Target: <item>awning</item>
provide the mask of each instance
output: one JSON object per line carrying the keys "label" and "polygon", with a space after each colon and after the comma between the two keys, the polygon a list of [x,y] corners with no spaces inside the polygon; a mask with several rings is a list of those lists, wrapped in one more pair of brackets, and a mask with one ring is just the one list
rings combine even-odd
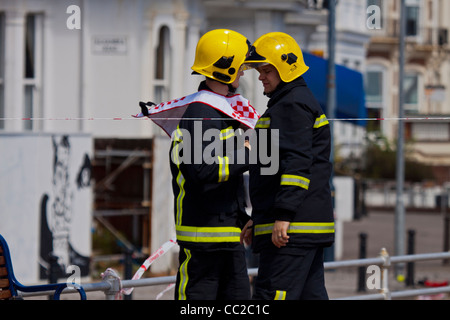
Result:
{"label": "awning", "polygon": [[[343,66],[336,64],[336,103],[335,118],[340,119],[362,119],[367,118],[367,110],[365,104],[365,95],[363,81],[363,76],[361,73]],[[308,86],[318,100],[326,115],[330,118],[327,107],[327,60],[305,52],[303,54],[305,62],[309,69],[303,76]],[[357,125],[366,126],[366,120],[348,120]]]}

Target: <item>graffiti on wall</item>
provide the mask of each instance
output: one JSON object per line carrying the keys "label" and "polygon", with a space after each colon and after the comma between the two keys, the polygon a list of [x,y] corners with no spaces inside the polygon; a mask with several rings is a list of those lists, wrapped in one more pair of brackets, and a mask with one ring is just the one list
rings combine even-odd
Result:
{"label": "graffiti on wall", "polygon": [[[71,226],[74,213],[73,206],[74,194],[82,189],[90,187],[91,169],[91,164],[88,154],[84,154],[81,160],[76,158],[71,154],[71,147],[69,135],[52,136],[53,147],[52,168],[53,166],[51,181],[52,190],[42,195],[40,207],[41,221],[40,250],[40,278],[44,279],[48,278],[48,272],[50,263],[53,256],[58,266],[56,274],[58,278],[62,278],[66,276],[66,270],[69,265],[76,265],[80,268],[82,277],[89,274],[89,258],[78,253],[72,245],[70,236],[71,232]],[[71,176],[70,169],[72,165],[71,161],[74,161],[78,168],[76,176]]]}

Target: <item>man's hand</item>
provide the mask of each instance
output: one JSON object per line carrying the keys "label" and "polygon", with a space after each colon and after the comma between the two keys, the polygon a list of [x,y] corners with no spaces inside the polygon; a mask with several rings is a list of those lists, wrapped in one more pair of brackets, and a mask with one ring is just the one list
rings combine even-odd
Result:
{"label": "man's hand", "polygon": [[240,243],[243,244],[251,245],[252,241],[252,233],[253,221],[250,219],[246,224],[242,230],[240,236]]}
{"label": "man's hand", "polygon": [[272,241],[275,246],[279,248],[286,245],[288,242],[289,237],[287,233],[290,223],[289,221],[284,221],[276,220],[274,224],[272,235]]}
{"label": "man's hand", "polygon": [[250,150],[248,151],[251,151],[251,146],[249,140],[245,140],[244,145],[246,147]]}

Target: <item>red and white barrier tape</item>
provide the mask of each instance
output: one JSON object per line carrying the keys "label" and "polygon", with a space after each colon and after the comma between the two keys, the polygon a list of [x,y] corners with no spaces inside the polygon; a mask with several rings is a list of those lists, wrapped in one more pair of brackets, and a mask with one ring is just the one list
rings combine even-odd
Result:
{"label": "red and white barrier tape", "polygon": [[172,289],[175,285],[175,283],[172,283],[170,284],[161,292],[156,296],[156,300],[158,300],[168,291]]}
{"label": "red and white barrier tape", "polygon": [[[144,272],[147,271],[151,264],[170,250],[177,242],[176,243],[176,238],[173,238],[166,242],[148,258],[147,258],[138,270],[134,275],[132,279],[132,280],[136,280],[141,278]],[[127,295],[131,294],[134,288],[127,288],[122,290],[123,293]]]}
{"label": "red and white barrier tape", "polygon": [[121,294],[123,290],[122,288],[122,284],[120,278],[118,274],[115,270],[111,268],[108,268],[104,271],[106,272],[101,273],[102,280],[106,281],[110,279],[117,280],[119,281],[119,290],[116,294],[115,296],[115,300],[122,300],[122,294]]}

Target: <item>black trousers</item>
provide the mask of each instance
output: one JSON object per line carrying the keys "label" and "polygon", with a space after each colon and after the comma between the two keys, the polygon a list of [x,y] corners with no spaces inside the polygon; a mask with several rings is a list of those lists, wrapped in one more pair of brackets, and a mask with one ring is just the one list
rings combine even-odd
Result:
{"label": "black trousers", "polygon": [[291,254],[279,253],[279,250],[269,250],[260,252],[260,257],[258,275],[255,281],[255,291],[253,297],[256,300],[328,300],[328,295],[324,283],[323,248],[302,248],[299,254]]}
{"label": "black trousers", "polygon": [[236,250],[226,250],[204,251],[190,250],[180,246],[179,261],[179,269],[177,275],[175,290],[175,300],[246,300],[250,299],[250,286],[246,263],[245,251],[243,246]]}

